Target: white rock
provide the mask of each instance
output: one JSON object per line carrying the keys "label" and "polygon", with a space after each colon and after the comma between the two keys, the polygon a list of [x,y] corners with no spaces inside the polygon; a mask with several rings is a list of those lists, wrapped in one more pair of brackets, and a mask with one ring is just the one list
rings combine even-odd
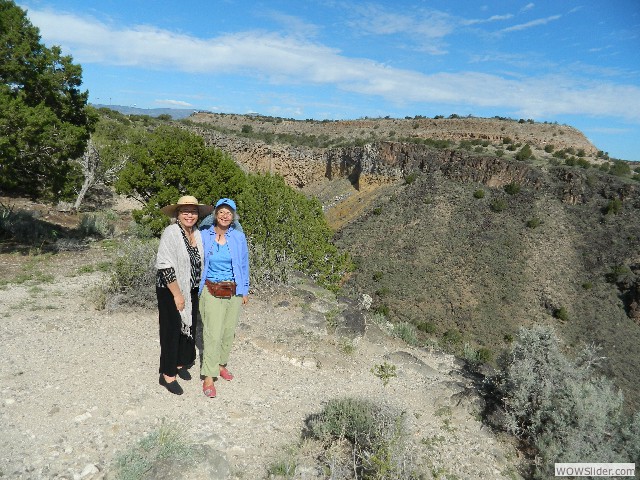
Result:
{"label": "white rock", "polygon": [[91,475],[99,472],[99,469],[93,464],[87,464],[84,468],[81,474],[81,478],[83,478],[89,475]]}
{"label": "white rock", "polygon": [[86,412],[83,414],[79,415],[74,418],[74,421],[78,423],[82,422],[92,417],[91,413],[87,412]]}

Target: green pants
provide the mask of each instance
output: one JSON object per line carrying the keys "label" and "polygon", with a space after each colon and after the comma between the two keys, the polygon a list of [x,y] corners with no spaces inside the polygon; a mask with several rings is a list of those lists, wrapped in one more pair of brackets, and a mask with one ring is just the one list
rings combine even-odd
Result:
{"label": "green pants", "polygon": [[201,368],[201,375],[216,378],[219,374],[219,366],[227,364],[240,314],[242,302],[242,296],[235,296],[229,299],[217,298],[211,295],[205,287],[202,292],[199,302],[200,313],[203,325],[203,360]]}

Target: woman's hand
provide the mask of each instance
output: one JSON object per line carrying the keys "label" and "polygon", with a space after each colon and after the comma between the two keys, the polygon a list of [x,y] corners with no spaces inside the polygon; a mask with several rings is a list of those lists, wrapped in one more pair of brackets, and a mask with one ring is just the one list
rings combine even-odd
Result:
{"label": "woman's hand", "polygon": [[174,297],[174,301],[178,311],[182,311],[184,309],[185,305],[185,300],[181,292],[178,292]]}
{"label": "woman's hand", "polygon": [[248,303],[248,295],[244,295],[242,300],[242,304],[245,305]]}

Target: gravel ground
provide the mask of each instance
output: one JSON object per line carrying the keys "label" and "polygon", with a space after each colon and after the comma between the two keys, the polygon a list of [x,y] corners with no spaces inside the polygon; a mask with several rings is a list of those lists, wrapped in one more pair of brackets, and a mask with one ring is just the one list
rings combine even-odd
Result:
{"label": "gravel ground", "polygon": [[[338,311],[341,304],[328,292],[303,283],[275,296],[252,296],[243,312],[229,366],[236,377],[232,382],[217,382],[218,397],[212,400],[203,396],[195,367],[193,381],[180,381],[186,394],[174,397],[158,384],[157,366],[159,353],[156,309],[107,313],[93,309],[89,290],[105,276],[101,272],[78,274],[78,266],[90,258],[68,255],[47,262],[53,281],[10,283],[0,289],[0,343],[3,359],[0,365],[0,458],[0,478],[33,479],[91,479],[114,478],[114,459],[166,422],[180,426],[185,441],[204,454],[205,460],[189,462],[179,468],[181,478],[266,479],[267,469],[289,447],[298,443],[308,415],[320,412],[328,400],[345,396],[369,398],[405,412],[412,446],[412,455],[426,478],[495,479],[515,477],[516,450],[501,441],[479,421],[476,396],[454,357],[411,347],[384,335],[376,325],[369,325],[365,334],[342,338],[327,329],[326,313]],[[386,387],[370,370],[386,361],[397,366],[397,374]],[[324,478],[313,466],[299,469],[296,478]],[[149,478],[176,478],[169,465],[154,470]]]}

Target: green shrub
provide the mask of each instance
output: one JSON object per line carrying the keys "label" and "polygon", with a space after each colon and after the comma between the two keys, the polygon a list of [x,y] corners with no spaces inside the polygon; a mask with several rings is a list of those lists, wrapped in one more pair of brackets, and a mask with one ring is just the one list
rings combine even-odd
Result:
{"label": "green shrub", "polygon": [[505,210],[507,206],[507,202],[505,199],[499,198],[493,201],[490,206],[491,210],[498,213],[503,211]]}
{"label": "green shrub", "polygon": [[501,157],[504,156],[504,150],[500,149],[497,149],[495,153],[495,154],[497,157]]}
{"label": "green shrub", "polygon": [[469,343],[465,342],[463,349],[463,357],[468,363],[470,367],[474,369],[483,364],[490,363],[493,359],[493,352],[489,348],[485,347],[481,347],[477,349],[473,348]]}
{"label": "green shrub", "polygon": [[382,207],[378,206],[373,209],[373,214],[377,216],[381,215],[382,211]]}
{"label": "green shrub", "polygon": [[559,320],[565,322],[569,320],[569,315],[567,310],[565,307],[561,307],[557,309],[554,312],[553,316]]}
{"label": "green shrub", "polygon": [[117,222],[119,218],[117,214],[112,210],[104,210],[94,213],[86,214],[82,214],[79,229],[84,236],[91,236],[96,235],[105,238],[113,236]]}
{"label": "green shrub", "polygon": [[441,342],[445,347],[459,347],[462,343],[462,335],[460,331],[456,329],[448,329],[443,335]]}
{"label": "green shrub", "polygon": [[117,480],[139,480],[147,477],[153,467],[172,459],[189,459],[192,455],[192,447],[185,442],[184,433],[179,426],[163,422],[159,429],[152,432],[139,441],[126,452],[118,454],[115,460],[115,471]]}
{"label": "green shrub", "polygon": [[268,466],[267,471],[269,478],[276,477],[283,477],[286,479],[293,479],[295,475],[297,465],[296,460],[296,449],[288,448],[283,452],[281,453],[280,458]]}
{"label": "green shrub", "polygon": [[605,275],[605,279],[610,283],[628,282],[633,279],[634,275],[632,271],[629,266],[623,265],[617,265],[612,267],[610,271]]}
{"label": "green shrub", "polygon": [[0,201],[0,238],[10,239],[19,243],[31,245],[40,245],[45,242],[52,242],[56,240],[58,236],[58,227],[52,224],[38,219],[35,212],[17,209],[13,206],[4,204]]}
{"label": "green shrub", "polygon": [[159,243],[158,239],[146,240],[130,239],[123,242],[119,251],[118,256],[113,265],[113,271],[106,284],[99,287],[95,301],[98,308],[102,307],[110,310],[114,310],[124,306],[148,307],[156,304],[155,285],[156,273],[155,262]]}
{"label": "green shrub", "polygon": [[261,245],[272,258],[288,259],[296,269],[309,275],[320,284],[335,291],[343,277],[353,266],[347,254],[339,251],[330,241],[333,236],[324,216],[320,202],[315,198],[310,198],[286,185],[282,177],[269,175],[252,175],[247,176],[243,189],[236,199],[243,227],[249,241],[255,245]]}
{"label": "green shrub", "polygon": [[525,144],[521,149],[515,156],[516,160],[525,160],[532,159],[534,158],[532,150],[529,144]]}
{"label": "green shrub", "polygon": [[419,323],[416,328],[420,331],[428,334],[432,334],[436,332],[437,330],[436,325],[432,322],[422,321],[424,322]]}
{"label": "green shrub", "polygon": [[371,371],[376,377],[380,378],[386,388],[391,378],[395,378],[397,376],[396,371],[396,366],[385,361],[384,363],[372,367]]}
{"label": "green shrub", "polygon": [[377,314],[379,314],[385,317],[388,317],[390,311],[389,307],[385,304],[379,304],[373,308],[373,312]]}
{"label": "green shrub", "polygon": [[[351,465],[351,472],[357,479],[400,480],[408,480],[416,477],[411,459],[408,453],[408,438],[405,415],[386,405],[379,405],[369,400],[353,398],[331,399],[320,414],[310,416],[307,420],[308,436],[322,442],[327,450],[347,442],[350,451],[343,452],[345,459],[339,463]],[[333,472],[333,465],[326,465],[330,470],[328,478],[345,478],[344,473]]]}
{"label": "green shrub", "polygon": [[252,289],[265,292],[273,291],[278,286],[287,284],[290,277],[295,270],[293,258],[287,255],[284,251],[273,249],[268,250],[264,245],[255,243],[248,239],[250,270],[250,284]]}
{"label": "green shrub", "polygon": [[408,175],[405,179],[405,184],[412,184],[417,179],[418,175],[418,173],[416,172],[412,172],[412,173]]}
{"label": "green shrub", "polygon": [[480,199],[484,198],[485,194],[485,191],[481,189],[479,189],[475,191],[473,195],[475,199]]}
{"label": "green shrub", "polygon": [[628,418],[623,409],[623,397],[610,381],[594,374],[594,366],[599,365],[598,349],[589,345],[574,359],[569,359],[563,352],[564,348],[553,330],[546,326],[535,326],[530,329],[521,329],[510,352],[500,358],[497,373],[488,379],[488,384],[492,387],[501,407],[498,424],[517,437],[532,449],[537,460],[533,468],[533,478],[544,479],[553,477],[554,462],[581,462],[588,458],[590,462],[607,462],[630,461],[628,455],[636,455],[640,444],[640,413]]}
{"label": "green shrub", "polygon": [[546,146],[545,144],[544,151],[547,153],[552,153],[554,149],[554,145],[551,144],[547,144]]}
{"label": "green shrub", "polygon": [[631,174],[631,169],[628,163],[622,160],[614,160],[612,165],[609,170],[609,173],[618,176],[627,176]]}
{"label": "green shrub", "polygon": [[591,163],[586,159],[584,158],[578,158],[576,162],[576,165],[582,168],[586,169],[591,167]]}
{"label": "green shrub", "polygon": [[526,226],[529,228],[534,229],[538,227],[542,223],[540,219],[537,217],[535,217],[527,221]]}
{"label": "green shrub", "polygon": [[615,198],[610,200],[604,209],[604,213],[607,214],[611,214],[616,215],[618,214],[622,211],[623,203],[619,198]]}
{"label": "green shrub", "polygon": [[380,297],[384,297],[389,295],[390,294],[390,290],[388,287],[384,286],[376,290],[375,294]]}
{"label": "green shrub", "polygon": [[418,343],[415,326],[407,322],[400,322],[395,324],[394,323],[393,332],[392,332],[394,336],[401,339],[406,343],[410,345],[417,345]]}
{"label": "green shrub", "polygon": [[518,183],[514,182],[513,182],[506,185],[505,184],[504,190],[507,194],[512,195],[514,195],[520,192],[521,188],[521,187]]}

